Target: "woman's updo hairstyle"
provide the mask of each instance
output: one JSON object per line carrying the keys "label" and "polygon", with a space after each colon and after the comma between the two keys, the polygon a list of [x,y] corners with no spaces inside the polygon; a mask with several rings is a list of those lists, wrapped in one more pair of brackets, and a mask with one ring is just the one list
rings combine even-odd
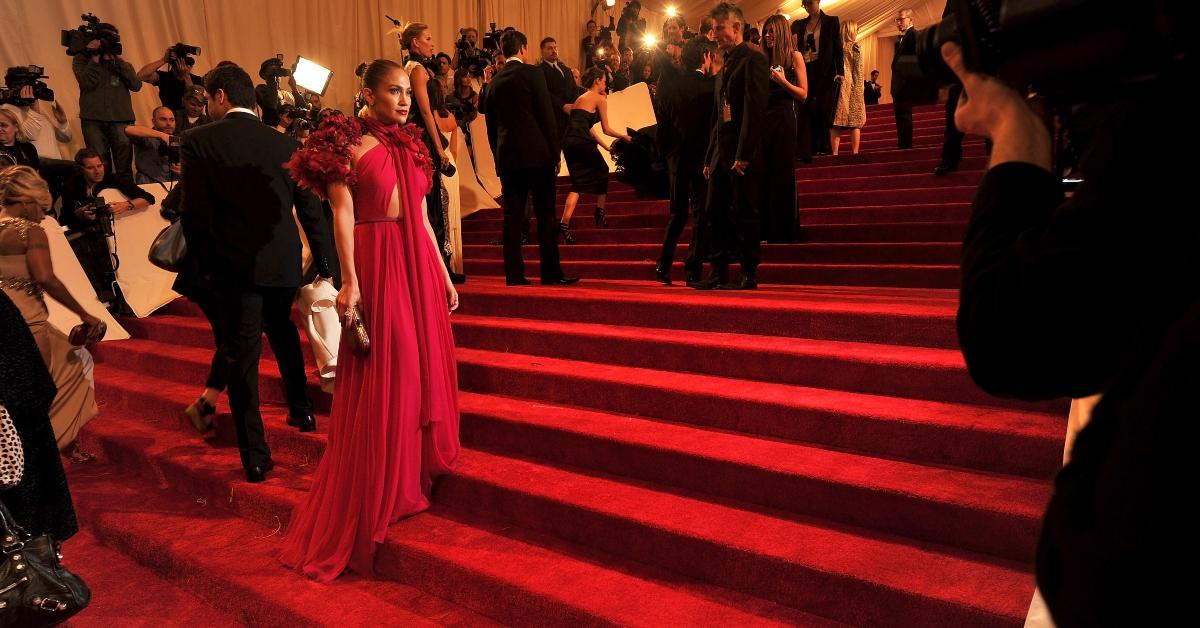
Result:
{"label": "woman's updo hairstyle", "polygon": [[380,58],[382,59],[377,59],[366,65],[362,75],[362,83],[365,88],[377,89],[380,85],[392,71],[398,69],[403,71],[403,67],[395,61]]}
{"label": "woman's updo hairstyle", "polygon": [[581,80],[582,87],[589,89],[599,80],[606,77],[606,73],[604,69],[597,65],[591,67],[582,75]]}

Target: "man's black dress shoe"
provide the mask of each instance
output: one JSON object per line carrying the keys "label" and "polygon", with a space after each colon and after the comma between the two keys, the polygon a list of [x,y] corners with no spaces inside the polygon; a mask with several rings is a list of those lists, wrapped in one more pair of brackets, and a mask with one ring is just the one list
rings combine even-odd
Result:
{"label": "man's black dress shoe", "polygon": [[661,266],[656,266],[655,271],[655,279],[664,285],[670,286],[673,285],[669,270],[663,270]]}
{"label": "man's black dress shoe", "polygon": [[737,278],[733,281],[728,283],[720,284],[716,289],[725,290],[748,290],[757,289],[757,282],[752,278],[743,274],[739,274]]}
{"label": "man's black dress shoe", "polygon": [[316,425],[315,416],[308,414],[300,417],[289,415],[286,421],[287,425],[298,428],[299,432],[314,432],[316,429]]}
{"label": "man's black dress shoe", "polygon": [[556,285],[563,286],[577,284],[581,278],[575,277],[573,278],[563,277],[555,280],[541,280],[542,285]]}
{"label": "man's black dress shoe", "polygon": [[958,170],[958,166],[957,162],[949,161],[943,161],[936,166],[933,171],[934,175],[943,176]]}
{"label": "man's black dress shoe", "polygon": [[710,290],[714,289],[718,286],[728,282],[727,274],[723,272],[712,271],[709,276],[702,280],[694,282],[690,282],[688,286],[698,290]]}
{"label": "man's black dress shoe", "polygon": [[245,469],[246,478],[248,483],[258,483],[263,482],[266,478],[266,473],[274,468],[274,462],[269,459],[266,463],[259,465],[249,467]]}
{"label": "man's black dress shoe", "polygon": [[532,282],[528,279],[523,277],[518,279],[506,279],[506,286],[519,286],[530,285]]}

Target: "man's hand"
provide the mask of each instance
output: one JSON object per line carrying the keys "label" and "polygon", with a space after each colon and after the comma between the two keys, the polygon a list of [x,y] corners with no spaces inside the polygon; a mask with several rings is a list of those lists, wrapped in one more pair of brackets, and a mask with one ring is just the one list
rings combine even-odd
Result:
{"label": "man's hand", "polygon": [[995,141],[990,164],[995,165],[1011,161],[1023,161],[1051,170],[1051,143],[1049,133],[1044,124],[1019,93],[992,77],[968,71],[964,65],[961,48],[956,44],[948,42],[942,46],[941,53],[948,66],[955,72],[964,87],[955,115],[955,124],[962,132],[985,136]]}
{"label": "man's hand", "polygon": [[711,172],[710,166],[706,165],[703,168],[702,172],[703,176],[706,180],[710,178]]}
{"label": "man's hand", "polygon": [[61,124],[67,122],[67,117],[65,111],[59,102],[54,101],[53,106],[53,113],[57,121]]}
{"label": "man's hand", "polygon": [[178,177],[181,175],[181,164],[177,163],[172,163],[169,167],[171,172]]}
{"label": "man's hand", "polygon": [[570,113],[573,108],[573,104],[571,103],[567,103],[562,106],[562,109],[563,113],[569,115]]}
{"label": "man's hand", "polygon": [[734,161],[731,170],[736,173],[740,175],[745,175],[745,170],[750,165],[748,161]]}
{"label": "man's hand", "polygon": [[39,101],[34,98],[33,90],[32,86],[27,85],[20,88],[19,93],[19,98],[26,99],[33,99],[30,109],[35,112],[40,112],[40,108]]}
{"label": "man's hand", "polygon": [[95,212],[91,208],[91,206],[82,206],[75,209],[75,213],[81,220],[94,221],[96,218]]}

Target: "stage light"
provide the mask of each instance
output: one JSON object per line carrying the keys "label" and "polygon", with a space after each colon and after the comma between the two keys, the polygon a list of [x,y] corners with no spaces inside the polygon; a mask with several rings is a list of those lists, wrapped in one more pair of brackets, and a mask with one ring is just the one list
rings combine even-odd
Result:
{"label": "stage light", "polygon": [[307,91],[323,96],[332,78],[332,71],[306,58],[299,56],[293,70],[293,74],[296,84]]}
{"label": "stage light", "polygon": [[668,6],[666,10],[666,17],[671,18],[676,17],[678,13],[676,7],[672,6]]}
{"label": "stage light", "polygon": [[607,8],[611,8],[615,6],[615,0],[605,0],[605,5]]}
{"label": "stage light", "polygon": [[780,15],[786,20],[790,22],[791,20],[790,15],[785,13],[781,13]]}
{"label": "stage light", "polygon": [[657,37],[651,34],[648,34],[643,37],[643,44],[645,48],[653,48],[657,43]]}

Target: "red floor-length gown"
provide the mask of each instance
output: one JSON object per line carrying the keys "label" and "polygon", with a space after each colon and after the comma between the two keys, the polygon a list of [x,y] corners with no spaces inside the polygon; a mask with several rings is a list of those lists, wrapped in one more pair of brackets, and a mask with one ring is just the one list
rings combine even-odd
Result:
{"label": "red floor-length gown", "polygon": [[[279,560],[313,578],[328,583],[347,568],[363,575],[372,576],[375,547],[384,540],[388,525],[427,508],[433,479],[450,471],[459,453],[457,382],[453,340],[448,314],[445,277],[441,259],[423,224],[421,201],[429,184],[428,159],[413,129],[363,119],[340,123],[346,128],[368,132],[382,143],[361,156],[351,183],[355,210],[354,258],[362,299],[362,309],[371,345],[367,355],[356,353],[352,334],[343,333],[327,443],[308,496],[293,512]],[[386,217],[392,193],[398,194],[402,218]],[[297,155],[323,149],[319,137]]]}

